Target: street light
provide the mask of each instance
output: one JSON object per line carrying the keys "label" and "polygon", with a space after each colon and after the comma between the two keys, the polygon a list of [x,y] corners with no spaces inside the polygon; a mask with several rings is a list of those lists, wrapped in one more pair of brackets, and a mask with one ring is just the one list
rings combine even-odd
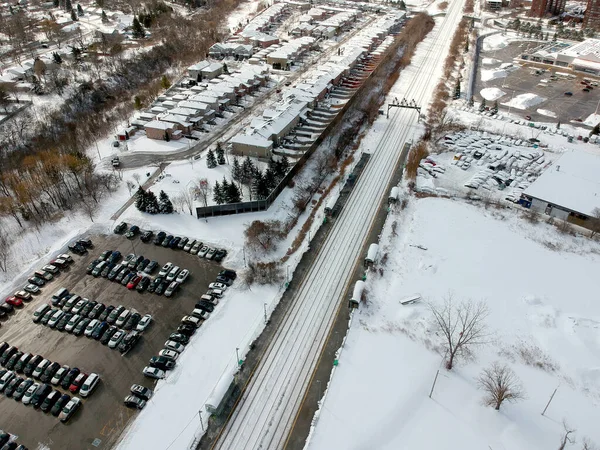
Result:
{"label": "street light", "polygon": [[265,326],[267,323],[267,303],[265,303],[263,304],[264,308],[264,316]]}
{"label": "street light", "polygon": [[241,361],[239,355],[239,348],[236,347],[236,359],[238,367],[241,366]]}

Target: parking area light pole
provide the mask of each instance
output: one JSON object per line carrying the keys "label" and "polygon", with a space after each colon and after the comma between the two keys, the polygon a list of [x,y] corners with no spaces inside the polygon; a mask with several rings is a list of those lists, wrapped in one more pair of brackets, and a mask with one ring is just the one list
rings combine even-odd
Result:
{"label": "parking area light pole", "polygon": [[267,323],[267,303],[265,303],[263,304],[264,308],[264,314],[265,326]]}
{"label": "parking area light pole", "polygon": [[204,434],[205,429],[204,431],[204,429],[202,417],[202,412],[203,411],[199,410],[199,414],[201,429]]}
{"label": "parking area light pole", "polygon": [[236,347],[236,359],[238,367],[240,366],[239,350],[240,349]]}

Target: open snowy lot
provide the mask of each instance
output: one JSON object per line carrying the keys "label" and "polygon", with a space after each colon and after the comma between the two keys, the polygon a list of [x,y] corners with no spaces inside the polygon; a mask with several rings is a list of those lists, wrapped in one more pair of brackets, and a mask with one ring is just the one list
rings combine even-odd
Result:
{"label": "open snowy lot", "polygon": [[[600,305],[596,301],[597,282],[595,276],[600,266],[599,246],[585,238],[563,235],[545,224],[530,224],[508,212],[484,210],[462,202],[444,199],[427,198],[411,201],[405,210],[391,213],[383,233],[379,256],[387,255],[387,262],[378,264],[384,275],[372,273],[367,279],[367,301],[356,311],[308,448],[317,450],[334,448],[421,449],[539,449],[558,448],[564,432],[563,419],[574,430],[577,443],[571,448],[581,448],[585,438],[597,444],[600,440],[600,431],[597,426],[597,402],[600,397],[599,346]],[[476,349],[474,360],[462,360],[450,373],[443,368],[440,337],[436,334],[426,302],[441,303],[450,295],[456,300],[486,301],[489,312],[486,322],[492,334],[488,344]],[[477,389],[476,376],[493,361],[505,363],[517,373],[527,397],[518,403],[503,404],[500,412],[482,405],[483,393]],[[398,300],[418,292],[424,301],[403,307]],[[432,398],[428,397],[437,369],[440,373]],[[545,415],[541,414],[552,393],[559,387]]]}

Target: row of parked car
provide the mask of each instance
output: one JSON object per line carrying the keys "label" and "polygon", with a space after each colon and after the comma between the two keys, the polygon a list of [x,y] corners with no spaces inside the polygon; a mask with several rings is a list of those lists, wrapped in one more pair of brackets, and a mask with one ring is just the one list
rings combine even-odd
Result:
{"label": "row of parked car", "polygon": [[8,433],[0,429],[0,450],[28,450],[27,446],[17,444],[16,440],[17,438],[16,436],[12,436]]}
{"label": "row of parked car", "polygon": [[194,255],[198,255],[199,257],[220,262],[226,257],[227,251],[223,249],[219,249],[210,247],[199,240],[191,239],[187,237],[180,237],[169,234],[163,231],[159,231],[155,236],[152,230],[142,231],[136,225],[132,225],[128,231],[126,222],[122,222],[114,229],[115,233],[120,234],[124,233],[127,238],[132,239],[140,232],[140,240],[147,243],[153,240],[154,245],[161,245],[162,247],[182,250]]}
{"label": "row of parked car", "polygon": [[151,358],[148,365],[143,370],[143,374],[148,377],[156,379],[161,379],[165,377],[168,370],[172,370],[175,367],[177,358],[183,351],[193,335],[203,322],[207,320],[222,296],[227,287],[232,284],[236,277],[236,272],[229,270],[224,270],[219,273],[218,279],[227,280],[227,283],[214,282],[209,285],[209,292],[201,297],[190,314],[183,317],[180,324],[174,333],[171,333],[163,348],[158,355]]}

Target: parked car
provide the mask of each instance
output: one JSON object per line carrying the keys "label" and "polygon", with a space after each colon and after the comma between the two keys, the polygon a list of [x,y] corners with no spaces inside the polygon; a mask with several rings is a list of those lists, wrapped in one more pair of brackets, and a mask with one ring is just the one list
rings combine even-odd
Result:
{"label": "parked car", "polygon": [[181,238],[179,237],[174,237],[169,243],[168,247],[172,249],[174,249],[178,248],[178,245],[181,240]]}
{"label": "parked car", "polygon": [[165,291],[169,285],[169,283],[165,280],[164,280],[157,286],[154,292],[154,293],[158,295],[162,295]]}
{"label": "parked car", "polygon": [[125,309],[123,310],[122,310],[115,322],[115,326],[122,327],[128,318],[131,313],[129,309]]}
{"label": "parked car", "polygon": [[3,392],[6,388],[10,382],[17,375],[12,371],[8,371],[1,377],[0,378],[0,392]]}
{"label": "parked car", "polygon": [[169,336],[169,340],[179,343],[183,345],[187,345],[188,344],[190,339],[187,335],[178,333],[171,333]]}
{"label": "parked car", "polygon": [[91,337],[92,334],[94,330],[100,323],[97,319],[92,319],[88,324],[85,329],[84,334],[87,337]]}
{"label": "parked car", "polygon": [[185,251],[189,253],[196,242],[196,240],[192,240],[194,239],[190,240],[189,240],[184,244],[183,249]]}
{"label": "parked car", "polygon": [[88,314],[88,318],[93,319],[97,319],[106,308],[106,306],[105,305],[101,303],[97,303]]}
{"label": "parked car", "polygon": [[23,302],[20,298],[16,298],[15,296],[11,296],[7,298],[6,297],[5,302],[8,304],[14,307],[21,308],[19,307],[23,307],[24,303]]}
{"label": "parked car", "polygon": [[100,382],[100,376],[95,373],[90,373],[81,387],[79,393],[81,397],[89,397]]}
{"label": "parked car", "polygon": [[135,237],[139,232],[140,230],[138,226],[136,225],[132,225],[127,233],[125,234],[126,238],[131,239],[135,238]]}
{"label": "parked car", "polygon": [[67,403],[71,400],[71,397],[67,394],[62,394],[51,409],[51,413],[54,417],[58,416]]}
{"label": "parked car", "polygon": [[216,251],[214,255],[213,260],[217,262],[221,262],[226,256],[227,255],[227,251],[223,249],[220,249]]}
{"label": "parked car", "polygon": [[102,336],[100,340],[100,341],[103,345],[107,345],[114,334],[118,331],[118,327],[117,327],[113,325],[109,325],[109,326]]}
{"label": "parked car", "polygon": [[196,256],[202,247],[203,243],[200,241],[195,241],[190,250],[190,253]]}
{"label": "parked car", "polygon": [[62,317],[64,316],[65,312],[61,310],[56,310],[52,315],[48,322],[48,326],[51,328],[55,328]]}
{"label": "parked car", "polygon": [[159,273],[159,277],[166,277],[170,272],[173,267],[173,263],[169,262],[167,262],[162,268]]}
{"label": "parked car", "polygon": [[71,368],[63,378],[60,384],[63,389],[68,389],[75,378],[81,373],[80,369],[75,367],[76,368]]}
{"label": "parked car", "polygon": [[112,349],[116,348],[122,340],[126,334],[125,331],[118,329],[113,335],[110,340],[108,344],[108,347]]}
{"label": "parked car", "polygon": [[123,326],[124,329],[129,331],[135,328],[141,319],[142,316],[139,313],[135,312],[134,313],[130,315]]}
{"label": "parked car", "polygon": [[33,372],[41,361],[43,360],[43,357],[39,355],[34,355],[25,366],[23,370],[23,373],[27,376],[31,376]]}
{"label": "parked car", "polygon": [[175,280],[176,281],[181,284],[188,278],[190,272],[186,269],[183,269],[177,276]]}
{"label": "parked car", "polygon": [[222,277],[229,278],[227,279],[235,280],[237,276],[236,272],[232,270],[225,269],[225,270],[220,271],[218,275]]}
{"label": "parked car", "polygon": [[148,230],[146,231],[145,231],[141,234],[140,239],[141,241],[146,243],[150,241],[152,239],[153,233],[152,231]]}
{"label": "parked car", "polygon": [[181,250],[183,250],[188,242],[190,238],[184,237],[180,239],[180,240],[177,244],[177,248]]}
{"label": "parked car", "polygon": [[105,267],[104,267],[100,273],[100,276],[104,278],[107,278],[109,274],[115,266],[114,263],[108,262]]}
{"label": "parked car", "polygon": [[572,92],[568,91],[563,94],[566,96],[572,96],[573,94]]}
{"label": "parked car", "polygon": [[98,264],[97,263],[91,272],[91,273],[92,276],[96,277],[100,276],[101,273],[108,264],[106,261],[100,261]]}
{"label": "parked car", "polygon": [[81,245],[76,243],[73,243],[68,246],[68,249],[75,254],[82,255],[86,253],[87,253],[87,249]]}
{"label": "parked car", "polygon": [[20,377],[16,376],[9,382],[9,383],[5,389],[4,392],[5,396],[11,398],[19,386],[23,383],[24,379]]}
{"label": "parked car", "polygon": [[24,288],[25,291],[31,294],[37,294],[41,291],[39,287],[33,284],[27,284]]}
{"label": "parked car", "polygon": [[154,244],[157,245],[161,245],[163,241],[166,237],[166,233],[162,231],[160,231],[156,236],[154,240]]}
{"label": "parked car", "polygon": [[130,269],[127,267],[123,267],[117,275],[114,280],[116,282],[121,283],[124,278],[131,273]]}
{"label": "parked car", "polygon": [[127,228],[127,224],[125,222],[121,222],[117,227],[115,227],[114,231],[116,234],[120,234],[124,232]]}
{"label": "parked car", "polygon": [[82,318],[79,322],[74,328],[73,330],[73,334],[77,336],[81,336],[85,331],[87,327],[91,321],[91,319],[87,318]]}
{"label": "parked car", "polygon": [[14,370],[15,367],[18,362],[23,355],[24,353],[20,351],[18,351],[12,355],[9,359],[5,365],[6,369],[9,370]]}
{"label": "parked car", "polygon": [[31,402],[34,395],[37,391],[41,384],[36,382],[34,382],[25,392],[22,396],[21,401],[24,405],[29,405]]}
{"label": "parked car", "polygon": [[23,290],[22,290],[15,292],[14,296],[20,299],[25,301],[29,301],[32,299],[32,295],[29,293]]}
{"label": "parked car", "polygon": [[69,391],[73,393],[77,393],[87,378],[87,374],[80,372],[71,383],[69,387]]}
{"label": "parked car", "polygon": [[158,262],[154,260],[153,260],[149,262],[144,269],[144,273],[149,274],[151,274],[158,266]]}
{"label": "parked car", "polygon": [[208,320],[209,316],[210,318],[210,313],[207,312],[201,309],[194,309],[191,314],[193,316],[203,320]]}
{"label": "parked car", "polygon": [[56,386],[60,384],[62,380],[68,373],[70,369],[70,367],[66,365],[64,365],[58,369],[53,376],[50,381],[51,384]]}
{"label": "parked car", "polygon": [[167,349],[163,349],[159,352],[159,356],[167,358],[173,360],[177,360],[179,353],[173,350]]}
{"label": "parked car", "polygon": [[79,409],[81,405],[81,401],[78,397],[73,397],[66,405],[60,413],[59,418],[62,423],[67,422],[75,413]]}
{"label": "parked car", "polygon": [[64,313],[62,317],[58,322],[56,326],[56,329],[60,331],[65,331],[65,329],[69,321],[73,316],[73,314],[71,313]]}
{"label": "parked car", "polygon": [[53,276],[52,274],[43,270],[37,270],[34,272],[34,276],[38,277],[46,282],[48,282],[52,281],[54,277]]}
{"label": "parked car", "polygon": [[216,251],[216,249],[212,248],[210,248],[207,253],[205,257],[207,259],[212,260],[214,258]]}
{"label": "parked car", "polygon": [[146,266],[150,263],[150,259],[146,258],[139,262],[136,268],[137,271],[140,272],[144,270]]}
{"label": "parked car", "polygon": [[164,371],[157,368],[146,366],[143,370],[143,374],[148,377],[151,378],[156,379],[160,379],[165,378],[166,375]]}
{"label": "parked car", "polygon": [[45,370],[51,363],[52,362],[47,359],[43,359],[34,369],[32,374],[33,378],[40,379]]}
{"label": "parked car", "polygon": [[19,373],[23,372],[26,366],[31,359],[35,356],[29,353],[24,353],[16,364],[14,368],[15,371]]}
{"label": "parked car", "polygon": [[90,337],[96,340],[100,340],[105,332],[106,332],[110,325],[106,322],[99,322],[99,323],[94,329]]}
{"label": "parked car", "polygon": [[169,272],[166,276],[166,281],[171,282],[175,280],[181,269],[177,266],[173,266]]}
{"label": "parked car", "polygon": [[119,345],[118,349],[121,353],[125,353],[132,349],[139,340],[140,334],[136,331],[130,331],[122,340]]}
{"label": "parked car", "polygon": [[152,280],[147,288],[147,291],[150,293],[154,293],[156,289],[156,288],[160,283],[164,281],[164,278],[162,277],[158,277],[153,280]]}
{"label": "parked car", "polygon": [[169,247],[170,243],[174,238],[173,235],[167,235],[163,240],[161,244],[162,246],[166,248]]}
{"label": "parked car", "polygon": [[192,325],[180,324],[177,328],[177,333],[179,333],[183,334],[187,336],[192,336],[196,331],[196,327]]}
{"label": "parked car", "polygon": [[56,362],[54,362],[49,365],[46,368],[40,377],[40,380],[45,383],[46,383],[50,382],[56,373],[60,368],[60,364]]}
{"label": "parked car", "polygon": [[131,271],[133,272],[131,272],[124,276],[123,280],[121,281],[121,285],[126,286],[128,285],[131,280],[137,276],[136,273],[136,272]]}
{"label": "parked car", "polygon": [[228,286],[230,286],[234,283],[233,282],[231,279],[221,276],[217,276],[216,278],[216,282],[224,284]]}
{"label": "parked car", "polygon": [[40,408],[43,412],[47,412],[51,410],[51,409],[61,396],[60,392],[56,390],[52,390],[46,397],[42,403]]}
{"label": "parked car", "polygon": [[107,319],[108,317],[115,308],[113,305],[108,305],[104,310],[97,318],[98,320],[103,321],[107,321]]}
{"label": "parked car", "polygon": [[170,370],[171,370],[175,367],[176,363],[174,360],[159,356],[156,356],[151,358],[149,362],[149,366],[152,367],[160,369],[165,371]]}
{"label": "parked car", "polygon": [[135,327],[135,330],[140,332],[145,331],[152,321],[152,316],[149,314],[145,314],[139,321]]}
{"label": "parked car", "polygon": [[71,310],[70,312],[74,314],[80,314],[88,302],[88,300],[86,299],[80,299]]}
{"label": "parked car", "polygon": [[198,329],[201,325],[201,320],[196,317],[192,316],[184,316],[181,321],[182,324],[188,324],[196,327]]}
{"label": "parked car", "polygon": [[131,408],[135,408],[140,410],[144,408],[146,401],[134,395],[130,395],[124,398],[124,405]]}
{"label": "parked car", "polygon": [[142,292],[147,289],[151,281],[151,279],[147,277],[142,277],[142,278],[135,288],[137,292]]}
{"label": "parked car", "polygon": [[74,313],[67,323],[65,327],[65,331],[69,332],[73,332],[78,323],[82,320],[82,316]]}
{"label": "parked car", "polygon": [[43,402],[48,395],[52,392],[52,388],[50,385],[42,383],[33,395],[31,399],[31,404],[36,408],[40,407]]}
{"label": "parked car", "polygon": [[0,363],[4,366],[13,355],[18,352],[18,347],[14,346],[10,346],[5,349],[0,358]]}
{"label": "parked car", "polygon": [[30,388],[35,384],[33,380],[29,379],[26,379],[18,386],[13,394],[12,398],[17,401],[21,401],[23,397]]}
{"label": "parked car", "polygon": [[96,306],[98,302],[94,300],[89,300],[81,310],[80,314],[85,317],[89,317],[89,316],[91,312]]}
{"label": "parked car", "polygon": [[110,314],[108,316],[106,320],[109,324],[114,324],[120,315],[125,309],[125,307],[121,305],[117,306],[119,307],[114,308]]}
{"label": "parked car", "polygon": [[47,264],[42,267],[42,270],[48,272],[52,274],[55,274],[59,273],[59,269],[58,267],[51,264]]}
{"label": "parked car", "polygon": [[11,305],[4,303],[2,304],[0,304],[0,317],[3,317],[4,314],[9,314],[13,312],[14,312],[14,307]]}
{"label": "parked car", "polygon": [[124,266],[128,265],[131,261],[136,259],[138,257],[133,253],[129,253],[124,259],[123,264]]}
{"label": "parked car", "polygon": [[224,283],[214,282],[209,284],[209,288],[211,289],[215,289],[226,290],[228,286]]}
{"label": "parked car", "polygon": [[170,297],[174,295],[177,291],[180,285],[177,281],[172,281],[174,282],[171,282],[165,291],[165,295],[166,297]]}
{"label": "parked car", "polygon": [[133,384],[130,389],[130,392],[134,395],[142,399],[147,401],[148,400],[152,397],[153,393],[154,392],[150,389],[145,387],[137,384]]}
{"label": "parked car", "polygon": [[34,276],[27,279],[28,283],[36,285],[39,287],[43,287],[45,285],[46,281],[43,279],[37,276]]}
{"label": "parked car", "polygon": [[198,255],[198,257],[204,258],[208,252],[209,251],[209,247],[208,246],[204,246],[199,250]]}
{"label": "parked car", "polygon": [[66,312],[73,312],[72,310],[81,299],[79,295],[71,295],[67,300],[63,306],[63,310]]}
{"label": "parked car", "polygon": [[167,340],[164,345],[165,348],[176,351],[176,352],[181,353],[185,348],[183,345],[177,342],[169,340]]}
{"label": "parked car", "polygon": [[50,309],[44,314],[40,321],[41,324],[43,325],[47,325],[51,318],[57,310],[58,309]]}
{"label": "parked car", "polygon": [[135,270],[138,264],[144,260],[144,256],[142,255],[140,255],[135,258],[131,260],[128,264],[128,266],[131,270]]}

